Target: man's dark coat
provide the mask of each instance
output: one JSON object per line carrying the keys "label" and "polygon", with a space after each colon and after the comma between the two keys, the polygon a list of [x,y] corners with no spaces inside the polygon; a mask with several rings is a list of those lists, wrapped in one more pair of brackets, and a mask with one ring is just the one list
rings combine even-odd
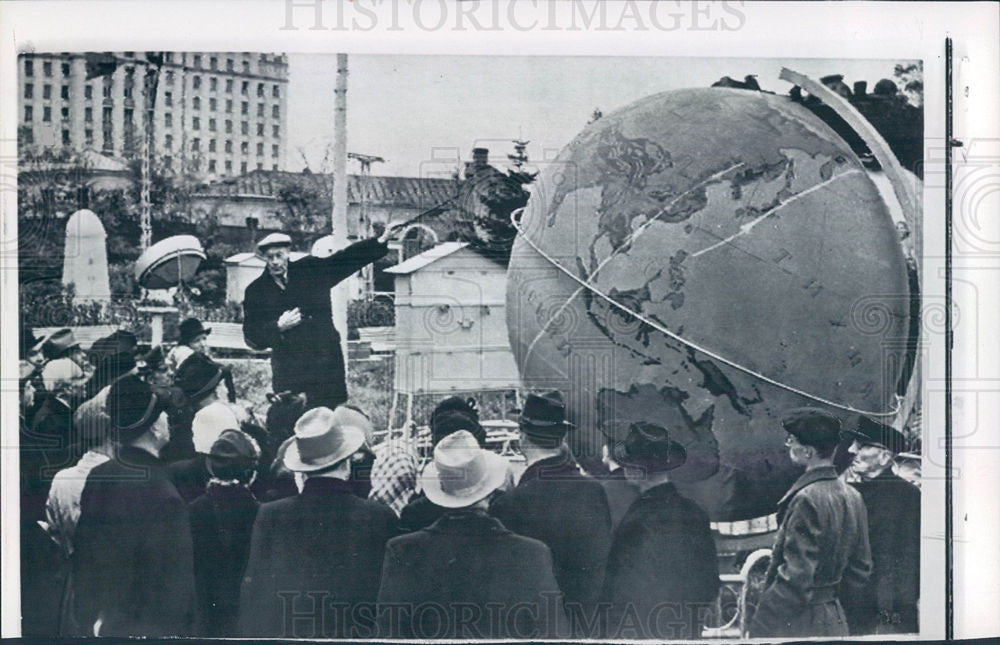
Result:
{"label": "man's dark coat", "polygon": [[608,559],[607,572],[602,599],[611,606],[607,637],[612,638],[690,639],[699,637],[708,605],[715,600],[719,587],[718,560],[707,514],[695,503],[679,495],[673,484],[665,483],[651,488],[640,495],[627,511],[616,529]]}
{"label": "man's dark coat", "polygon": [[778,503],[779,528],[765,582],[750,628],[751,638],[802,637],[838,637],[848,635],[848,627],[838,592],[841,588],[853,595],[865,584],[872,570],[865,505],[860,494],[838,477],[834,468],[830,465],[805,472]]}
{"label": "man's dark coat", "polygon": [[33,520],[43,519],[45,499],[53,478],[58,471],[73,466],[83,453],[74,443],[73,410],[64,402],[53,396],[47,396],[35,415],[30,432],[23,432],[20,441],[22,496],[22,506],[30,510]]}
{"label": "man's dark coat", "polygon": [[412,497],[405,507],[401,510],[399,524],[401,532],[406,533],[417,531],[433,524],[443,515],[446,509],[433,503],[421,492]]}
{"label": "man's dark coat", "polygon": [[874,479],[853,484],[863,498],[867,512],[873,573],[863,590],[842,597],[852,634],[875,634],[914,633],[918,631],[917,606],[919,595],[920,547],[920,490],[887,469]]}
{"label": "man's dark coat", "polygon": [[[327,258],[308,256],[289,263],[285,290],[280,288],[267,270],[245,289],[243,334],[248,345],[257,349],[271,348],[272,385],[275,392],[289,391],[307,393],[309,407],[324,406],[333,408],[347,399],[345,366],[338,332],[332,323],[330,289],[363,267],[381,258],[387,253],[388,247],[376,239],[365,239]],[[279,331],[277,321],[281,314],[297,307],[301,310],[302,320],[300,324],[284,332]]]}
{"label": "man's dark coat", "polygon": [[386,542],[396,535],[396,515],[387,506],[355,496],[348,482],[331,478],[307,479],[302,494],[261,505],[254,528],[249,558],[241,590],[239,627],[241,635],[249,637],[318,638],[370,638],[374,628],[374,604],[377,596]]}
{"label": "man's dark coat", "polygon": [[249,490],[242,486],[213,486],[189,505],[194,553],[195,578],[198,604],[198,635],[210,637],[231,637],[236,636],[240,588],[248,558],[253,527],[260,504]]}
{"label": "man's dark coat", "polygon": [[555,574],[567,603],[580,603],[587,609],[598,599],[604,577],[604,569],[611,539],[611,520],[606,495],[599,482],[582,474],[568,454],[537,461],[526,469],[516,487],[493,501],[489,512],[515,533],[540,540],[551,550],[555,566]]}
{"label": "man's dark coat", "polygon": [[190,635],[193,629],[195,592],[191,532],[187,507],[169,479],[160,461],[145,451],[131,447],[122,447],[115,458],[94,468],[89,475],[81,497],[81,514],[74,538],[74,592],[77,623],[91,634],[96,620],[101,619],[100,636],[145,636]]}
{"label": "man's dark coat", "polygon": [[387,546],[379,596],[378,638],[454,639],[509,638],[526,639],[554,637],[560,623],[559,588],[553,573],[550,551],[542,542],[514,534],[495,519],[480,511],[449,511],[429,527],[391,540]]}

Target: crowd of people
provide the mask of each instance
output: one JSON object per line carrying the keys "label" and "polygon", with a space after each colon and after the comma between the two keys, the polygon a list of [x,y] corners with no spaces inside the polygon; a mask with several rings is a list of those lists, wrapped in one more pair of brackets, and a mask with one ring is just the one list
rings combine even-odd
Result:
{"label": "crowd of people", "polygon": [[[529,393],[519,414],[520,448],[528,468],[516,479],[507,460],[489,450],[474,400],[453,396],[440,401],[429,420],[434,456],[425,465],[404,438],[377,443],[369,415],[349,403],[318,405],[301,392],[272,392],[264,422],[236,407],[231,371],[209,356],[204,340],[212,331],[194,319],[182,322],[179,345],[140,352],[135,335],[120,329],[84,351],[68,328],[42,338],[22,337],[21,412],[21,523],[23,631],[25,635],[98,636],[229,636],[307,638],[622,638],[689,639],[699,637],[720,589],[718,556],[707,514],[671,484],[671,472],[686,462],[685,448],[659,425],[635,422],[622,440],[607,445],[607,472],[596,478],[580,469],[565,439],[573,431],[559,392]],[[780,526],[763,592],[752,619],[751,636],[831,636],[916,632],[919,577],[919,488],[893,474],[894,457],[906,451],[901,433],[868,418],[848,427],[820,409],[791,410],[783,419],[790,459],[806,471],[778,504]],[[836,447],[850,441],[848,476],[835,467]]]}

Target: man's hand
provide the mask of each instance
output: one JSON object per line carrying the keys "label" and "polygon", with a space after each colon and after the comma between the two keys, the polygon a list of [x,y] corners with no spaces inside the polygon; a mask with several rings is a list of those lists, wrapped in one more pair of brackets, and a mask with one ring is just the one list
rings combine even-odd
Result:
{"label": "man's hand", "polygon": [[277,322],[278,327],[280,332],[284,332],[298,325],[302,322],[302,316],[298,307],[294,308],[296,309],[289,310],[282,313]]}
{"label": "man's hand", "polygon": [[378,243],[385,243],[400,229],[406,225],[406,221],[399,221],[397,222],[387,224],[382,234],[378,238]]}

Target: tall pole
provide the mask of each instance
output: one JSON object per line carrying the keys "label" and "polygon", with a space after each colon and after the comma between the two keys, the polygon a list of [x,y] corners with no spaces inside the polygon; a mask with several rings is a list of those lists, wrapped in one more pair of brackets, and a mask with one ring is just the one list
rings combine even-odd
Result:
{"label": "tall pole", "polygon": [[[332,193],[332,233],[335,249],[342,249],[348,245],[347,214],[347,96],[348,54],[338,53],[337,58],[337,74],[335,92],[334,121],[334,152],[333,159],[334,181]],[[334,327],[340,331],[341,344],[345,367],[348,359],[347,344],[348,333],[347,326],[348,285],[346,279],[332,290],[332,306]]]}
{"label": "tall pole", "polygon": [[145,130],[143,136],[141,151],[141,187],[140,191],[141,211],[140,227],[141,231],[140,248],[144,252],[151,244],[152,233],[151,218],[151,158],[155,144],[154,131],[154,112],[160,67],[158,60],[148,60],[143,80],[143,102]]}

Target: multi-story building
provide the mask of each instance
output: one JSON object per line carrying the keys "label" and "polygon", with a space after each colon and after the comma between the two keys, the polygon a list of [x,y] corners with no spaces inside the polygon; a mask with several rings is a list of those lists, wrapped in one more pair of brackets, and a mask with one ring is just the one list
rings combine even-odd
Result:
{"label": "multi-story building", "polygon": [[[287,58],[282,54],[202,52],[164,52],[153,113],[155,156],[170,168],[205,175],[227,176],[244,174],[253,170],[283,170],[285,157],[288,74]],[[20,87],[19,135],[23,145],[44,148],[92,149],[104,154],[126,158],[138,155],[147,118],[143,97],[144,79],[150,60],[144,52],[119,52],[102,54],[103,61],[115,63],[112,74],[87,79],[87,55],[80,53],[32,53],[19,55]]]}

